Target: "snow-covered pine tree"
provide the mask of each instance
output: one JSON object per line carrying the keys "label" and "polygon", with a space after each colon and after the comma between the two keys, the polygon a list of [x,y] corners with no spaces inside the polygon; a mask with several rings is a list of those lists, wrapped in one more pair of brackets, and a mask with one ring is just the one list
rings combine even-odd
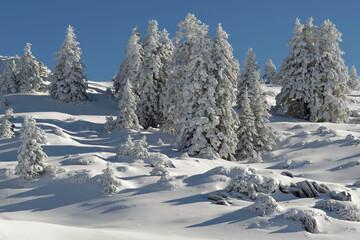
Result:
{"label": "snow-covered pine tree", "polygon": [[142,61],[143,55],[143,48],[140,41],[141,41],[140,32],[139,34],[138,30],[136,26],[132,31],[127,45],[125,51],[126,57],[120,65],[118,74],[114,77],[113,82],[115,93],[115,95],[121,94],[120,89],[122,89],[128,79],[129,79],[132,86],[133,86],[133,90],[138,102],[138,100],[140,93],[140,86],[139,81],[137,76]]}
{"label": "snow-covered pine tree", "polygon": [[159,54],[158,50],[160,45],[159,41],[158,24],[156,20],[149,20],[148,32],[144,40],[143,51],[144,49],[144,55],[142,63],[141,63],[138,76],[140,84],[140,99],[137,110],[137,114],[139,119],[140,125],[146,129],[150,127],[159,127],[159,120],[162,114],[159,107],[159,75],[162,65]]}
{"label": "snow-covered pine tree", "polygon": [[350,74],[349,79],[347,83],[349,88],[350,88],[350,90],[356,91],[360,90],[360,79],[357,73],[357,68],[356,70],[355,66],[352,66],[350,72]]}
{"label": "snow-covered pine tree", "polygon": [[193,42],[196,37],[196,30],[201,23],[201,21],[196,18],[194,14],[188,13],[184,20],[178,23],[179,30],[176,34],[175,43],[174,42],[175,47],[171,61],[167,67],[167,71],[169,72],[169,78],[166,82],[165,87],[165,93],[166,99],[164,103],[163,110],[163,114],[166,118],[165,122],[162,127],[163,131],[168,133],[175,134],[178,127],[180,114],[180,104],[181,106],[180,97],[181,93],[186,70],[187,64],[190,58],[190,54],[192,51],[193,46]]}
{"label": "snow-covered pine tree", "polygon": [[305,26],[301,24],[299,19],[296,19],[294,30],[294,36],[288,43],[291,47],[289,54],[283,61],[278,75],[277,76],[277,84],[281,84],[282,86],[281,92],[276,96],[276,106],[278,114],[289,115],[305,119],[309,119],[311,113],[310,110],[310,106],[314,96],[313,89],[314,73],[314,69],[316,65],[316,57],[314,53],[314,49],[317,29],[317,27],[312,25],[312,18],[310,18]]}
{"label": "snow-covered pine tree", "polygon": [[264,72],[266,73],[261,77],[266,81],[264,82],[266,82],[270,84],[274,84],[275,79],[276,75],[276,68],[271,59],[269,59],[265,64]]}
{"label": "snow-covered pine tree", "polygon": [[19,174],[22,181],[33,181],[37,176],[42,174],[45,170],[45,164],[44,162],[47,156],[43,151],[41,144],[37,139],[39,139],[39,133],[40,133],[39,129],[36,125],[36,121],[30,117],[24,125],[25,126],[21,135],[22,143],[18,151],[18,164],[15,169],[16,173]]}
{"label": "snow-covered pine tree", "polygon": [[10,108],[6,110],[1,122],[0,129],[0,138],[14,138],[15,136],[14,129],[15,125],[12,123],[13,117],[13,109]]}
{"label": "snow-covered pine tree", "polygon": [[136,99],[132,90],[132,88],[131,84],[129,80],[127,80],[126,85],[122,87],[124,88],[120,90],[121,94],[119,94],[118,113],[117,119],[115,120],[114,125],[115,129],[113,130],[119,130],[123,128],[139,129],[140,128],[137,115],[136,114]]}
{"label": "snow-covered pine tree", "polygon": [[215,148],[221,158],[231,160],[235,160],[233,156],[237,146],[237,141],[238,141],[236,132],[239,125],[238,115],[232,108],[232,106],[236,100],[235,90],[238,77],[240,73],[239,64],[233,55],[233,50],[231,46],[228,42],[228,35],[222,28],[219,23],[212,50],[212,58],[215,64],[215,69],[214,71],[215,77],[218,83],[215,90],[214,94],[216,105],[218,110],[217,114],[218,120],[218,124],[212,130],[217,139],[217,143]]}
{"label": "snow-covered pine tree", "polygon": [[39,73],[41,78],[44,80],[47,79],[51,72],[46,65],[45,66],[42,62],[38,62]]}
{"label": "snow-covered pine tree", "polygon": [[117,192],[118,190],[118,188],[116,188],[120,185],[120,181],[115,178],[113,170],[110,167],[110,162],[108,162],[106,168],[101,171],[103,172],[99,177],[99,183],[101,184],[103,193],[106,194],[113,194]]}
{"label": "snow-covered pine tree", "polygon": [[180,113],[178,133],[178,149],[191,155],[201,155],[205,156],[218,157],[218,148],[221,143],[215,129],[219,124],[219,114],[220,110],[217,105],[216,90],[218,83],[214,74],[215,65],[212,59],[211,51],[212,49],[212,42],[208,33],[208,26],[204,24],[201,25],[196,23],[194,31],[196,37],[192,37],[190,42],[192,50],[186,65],[184,74],[182,77],[182,86],[180,98]]}
{"label": "snow-covered pine tree", "polygon": [[260,69],[256,69],[249,77],[253,81],[252,86],[253,95],[253,99],[249,99],[251,100],[250,106],[255,118],[255,126],[257,131],[257,135],[254,142],[257,152],[268,151],[272,150],[272,147],[275,143],[276,136],[270,126],[268,126],[270,114],[269,113],[269,106],[267,102],[266,97],[263,92],[262,87],[260,83]]}
{"label": "snow-covered pine tree", "polygon": [[17,72],[16,68],[16,64],[14,60],[12,60],[8,62],[5,69],[0,77],[0,91],[3,93],[15,93],[19,90],[18,89],[16,78]]}
{"label": "snow-covered pine tree", "polygon": [[49,87],[50,93],[54,98],[60,101],[68,103],[81,103],[86,102],[88,98],[86,94],[87,87],[87,81],[86,77],[83,72],[85,65],[80,57],[81,53],[81,49],[76,45],[80,44],[75,40],[76,36],[75,36],[73,27],[69,26],[67,30],[66,37],[60,49],[56,54],[55,60],[57,61],[51,76],[51,83]]}
{"label": "snow-covered pine tree", "polygon": [[17,69],[18,71],[16,77],[18,92],[24,93],[35,92],[43,91],[44,89],[44,84],[39,72],[38,63],[33,55],[32,56],[31,49],[31,45],[30,43],[26,43],[26,45],[24,49],[24,54],[21,56],[17,65]]}
{"label": "snow-covered pine tree", "polygon": [[317,50],[319,54],[316,70],[314,76],[315,80],[313,86],[315,98],[314,102],[311,106],[311,114],[310,121],[342,123],[343,122],[348,122],[350,116],[350,112],[346,95],[349,91],[347,84],[349,79],[348,70],[344,63],[344,61],[340,55],[345,54],[340,50],[339,43],[341,40],[341,34],[336,27],[330,20],[324,21],[319,30],[318,43],[316,45],[319,49]]}
{"label": "snow-covered pine tree", "polygon": [[158,88],[159,92],[159,110],[162,114],[162,119],[158,119],[161,126],[163,125],[166,120],[164,115],[167,103],[166,104],[167,99],[166,94],[167,90],[166,88],[167,82],[170,76],[170,71],[171,67],[170,67],[172,56],[174,50],[174,46],[172,42],[169,38],[169,34],[166,29],[163,29],[160,34],[160,45],[158,51],[161,63],[161,67],[159,73],[159,79],[158,84],[159,84]]}
{"label": "snow-covered pine tree", "polygon": [[[20,136],[21,140],[23,138],[27,128],[33,128],[32,126],[36,126],[36,121],[31,115],[25,117],[20,130]],[[45,135],[45,131],[38,127],[34,127],[33,131],[33,136],[39,144],[47,144],[47,139]]]}
{"label": "snow-covered pine tree", "polygon": [[254,53],[252,48],[249,48],[247,54],[246,58],[244,59],[244,63],[245,63],[240,75],[237,85],[237,106],[239,107],[241,106],[242,96],[245,90],[245,88],[247,88],[248,94],[250,99],[253,99],[253,95],[252,91],[253,85],[253,80],[251,77],[253,72],[258,70],[259,72],[260,68],[255,60],[256,56],[256,54]]}
{"label": "snow-covered pine tree", "polygon": [[240,126],[237,133],[238,137],[238,143],[236,153],[236,160],[243,160],[248,158],[255,159],[259,158],[260,154],[257,152],[257,148],[254,140],[258,137],[257,130],[255,124],[255,118],[254,114],[251,109],[250,105],[250,101],[248,95],[247,88],[245,88],[244,93],[240,102],[241,111],[239,116],[240,120]]}

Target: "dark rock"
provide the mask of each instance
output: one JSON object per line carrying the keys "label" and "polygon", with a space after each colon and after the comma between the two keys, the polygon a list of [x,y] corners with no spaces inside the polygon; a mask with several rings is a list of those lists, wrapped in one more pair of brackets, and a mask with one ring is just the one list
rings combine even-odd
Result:
{"label": "dark rock", "polygon": [[352,198],[350,193],[348,192],[343,191],[341,192],[331,191],[330,193],[329,191],[329,195],[332,196],[330,197],[336,200],[343,201],[352,201]]}
{"label": "dark rock", "polygon": [[293,178],[294,178],[293,174],[292,173],[287,171],[283,171],[282,173],[281,171],[281,175],[287,176]]}

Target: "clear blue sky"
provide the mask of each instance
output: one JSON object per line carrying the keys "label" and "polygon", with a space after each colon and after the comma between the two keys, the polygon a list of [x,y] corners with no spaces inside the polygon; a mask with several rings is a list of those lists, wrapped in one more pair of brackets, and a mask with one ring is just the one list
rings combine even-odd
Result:
{"label": "clear blue sky", "polygon": [[243,67],[243,62],[247,49],[252,46],[257,55],[257,61],[262,69],[267,59],[271,58],[278,69],[288,50],[286,43],[292,36],[292,31],[296,17],[300,18],[304,24],[309,16],[314,18],[314,24],[319,25],[326,19],[330,19],[338,28],[343,35],[343,41],[340,46],[347,53],[343,56],[347,66],[355,65],[360,71],[360,1],[356,0],[235,0],[139,0],[104,0],[100,1],[86,0],[3,0],[0,4],[0,55],[6,56],[21,55],[26,42],[32,43],[32,51],[37,60],[43,62],[52,69],[54,65],[54,52],[58,51],[64,39],[66,29],[68,25],[72,25],[83,52],[82,56],[87,66],[86,72],[90,80],[101,81],[108,80],[117,73],[119,65],[124,58],[124,50],[133,27],[137,25],[143,38],[146,33],[148,20],[154,19],[158,21],[160,29],[167,28],[172,38],[177,30],[177,23],[184,19],[185,15],[190,12],[210,27],[210,33],[213,38],[219,21],[230,36],[229,41],[233,46],[235,56]]}

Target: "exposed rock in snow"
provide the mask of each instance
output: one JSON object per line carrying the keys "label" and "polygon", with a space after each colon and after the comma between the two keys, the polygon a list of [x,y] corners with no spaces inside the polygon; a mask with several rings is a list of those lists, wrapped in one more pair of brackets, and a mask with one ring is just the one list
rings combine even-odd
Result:
{"label": "exposed rock in snow", "polygon": [[332,198],[336,200],[345,201],[352,201],[352,198],[350,193],[345,191],[340,192],[334,191],[330,191],[329,194],[331,197]]}
{"label": "exposed rock in snow", "polygon": [[319,197],[321,192],[322,193],[326,193],[329,189],[324,183],[319,184],[315,181],[311,183],[307,180],[304,180],[306,181],[295,183],[297,184],[291,183],[291,185],[289,186],[285,186],[281,184],[280,184],[279,188],[281,192],[286,193],[291,193],[295,196],[301,198],[310,198]]}

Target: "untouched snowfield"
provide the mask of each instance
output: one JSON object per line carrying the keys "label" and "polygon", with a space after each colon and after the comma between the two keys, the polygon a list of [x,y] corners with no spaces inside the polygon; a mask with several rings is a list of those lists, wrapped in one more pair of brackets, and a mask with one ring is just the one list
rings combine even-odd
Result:
{"label": "untouched snowfield", "polygon": [[[73,239],[81,240],[134,239],[192,239],[293,239],[360,239],[360,221],[346,221],[336,213],[314,207],[317,202],[330,198],[329,193],[322,193],[317,198],[300,198],[282,192],[278,189],[270,195],[279,203],[279,211],[264,217],[246,208],[255,202],[245,197],[239,198],[224,191],[237,169],[253,168],[262,176],[271,177],[285,185],[308,180],[326,184],[331,190],[351,193],[352,203],[360,204],[360,187],[355,184],[360,178],[360,125],[360,117],[355,117],[360,108],[360,91],[349,95],[351,110],[355,113],[349,124],[313,123],[297,119],[272,115],[271,124],[280,140],[274,150],[264,154],[262,163],[231,162],[220,160],[192,157],[186,158],[174,148],[175,138],[156,129],[138,132],[129,130],[113,133],[102,133],[105,116],[116,115],[116,103],[104,92],[111,83],[90,82],[89,101],[83,105],[73,105],[58,102],[46,94],[14,94],[6,95],[9,105],[14,111],[17,138],[0,140],[0,240],[50,239],[54,240]],[[13,171],[17,163],[17,150],[20,145],[19,130],[24,117],[31,114],[46,133],[48,144],[43,146],[44,152],[48,155],[47,164],[56,167],[53,174],[47,173],[33,183],[22,183]],[[169,157],[176,168],[168,168],[172,179],[166,183],[158,183],[159,176],[149,176],[152,169],[150,160],[138,160],[130,158],[117,159],[115,155],[120,144],[125,142],[129,133],[136,140],[145,135],[149,144],[150,155],[155,156],[159,152]],[[97,180],[108,160],[121,184],[116,195],[103,195]],[[302,222],[284,218],[283,214],[291,209],[312,211],[317,221],[316,233],[305,232]],[[230,206],[218,205],[207,197],[215,192],[224,194],[234,203]],[[271,104],[275,104],[275,94],[280,91],[279,87],[266,86],[265,91]],[[223,165],[225,171],[207,171]],[[284,170],[293,174],[293,178],[281,174]],[[165,144],[157,143],[160,138]]]}

